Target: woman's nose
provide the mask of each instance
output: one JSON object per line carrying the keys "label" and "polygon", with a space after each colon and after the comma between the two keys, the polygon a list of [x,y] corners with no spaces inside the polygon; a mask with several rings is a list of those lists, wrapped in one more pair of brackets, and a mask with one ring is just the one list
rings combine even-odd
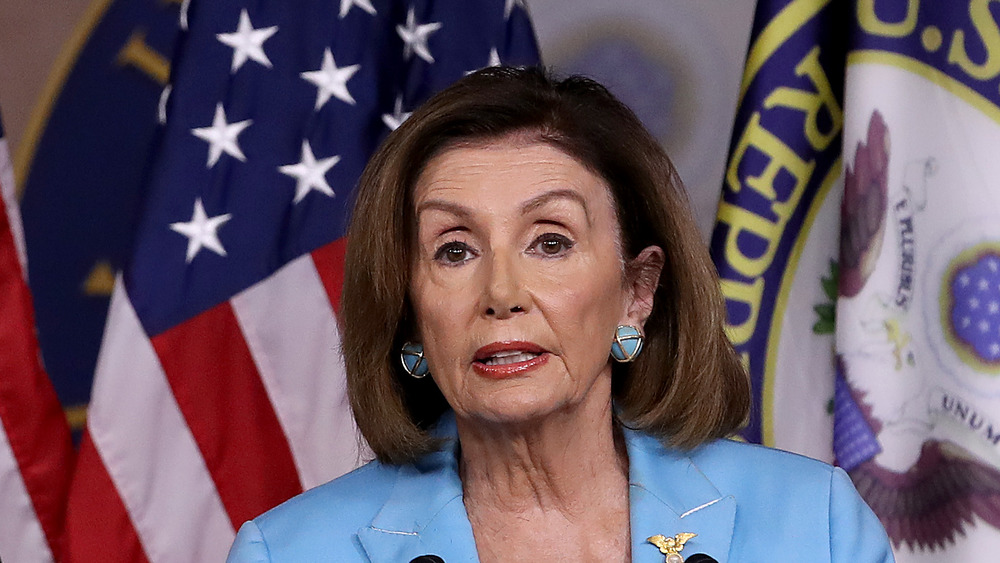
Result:
{"label": "woman's nose", "polygon": [[484,314],[489,317],[504,319],[527,310],[528,302],[525,291],[515,266],[510,259],[501,256],[493,255],[488,274],[489,278],[485,286],[484,299]]}

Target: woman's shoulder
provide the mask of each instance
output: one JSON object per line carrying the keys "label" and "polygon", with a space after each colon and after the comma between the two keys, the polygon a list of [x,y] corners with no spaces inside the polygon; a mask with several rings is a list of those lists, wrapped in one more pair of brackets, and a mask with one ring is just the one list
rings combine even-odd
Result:
{"label": "woman's shoulder", "polygon": [[286,521],[294,522],[296,526],[302,526],[302,517],[307,517],[311,520],[324,520],[322,525],[327,528],[331,525],[351,525],[350,520],[362,520],[368,513],[368,522],[391,492],[398,471],[398,467],[371,461],[361,467],[321,485],[308,490],[292,498],[255,519],[258,525],[266,527],[274,526]]}
{"label": "woman's shoulder", "polygon": [[349,473],[304,492],[259,516],[242,527],[231,551],[229,561],[284,560],[312,560],[322,553],[325,558],[337,554],[343,555],[342,560],[352,560],[350,553],[362,549],[348,540],[361,528],[368,526],[391,494],[399,468],[373,461]]}
{"label": "woman's shoulder", "polygon": [[706,476],[720,479],[724,482],[734,481],[749,486],[756,480],[771,480],[785,483],[788,479],[809,481],[824,480],[828,482],[835,470],[830,464],[805,456],[760,445],[729,439],[714,440],[688,451],[679,451],[663,445],[659,439],[651,435],[633,431],[629,440],[633,449],[642,450],[655,458],[659,457],[665,459],[687,458]]}
{"label": "woman's shoulder", "polygon": [[798,454],[764,446],[726,439],[706,443],[689,454],[694,465],[720,490],[746,500],[758,500],[767,504],[792,495],[804,503],[809,502],[821,507],[833,501],[833,496],[843,496],[843,489],[851,489],[847,493],[856,496],[849,478],[844,471],[825,462]]}
{"label": "woman's shoulder", "polygon": [[[892,562],[892,556],[887,536],[882,526],[858,493],[846,472],[825,462],[797,454],[758,445],[728,440],[718,440],[704,445],[689,453],[693,465],[714,484],[723,496],[732,496],[739,506],[734,542],[741,538],[748,542],[757,535],[772,530],[781,530],[789,537],[797,538],[796,542],[783,548],[789,560],[809,560],[806,537],[816,536],[823,538],[821,551],[829,553],[832,561],[848,561],[853,555],[865,554],[862,560]],[[758,529],[759,523],[766,523],[766,529]],[[817,529],[824,532],[817,536]]]}
{"label": "woman's shoulder", "polygon": [[706,480],[720,498],[731,497],[747,511],[786,505],[807,508],[819,515],[827,515],[830,503],[845,499],[853,503],[857,496],[849,477],[841,470],[821,461],[796,454],[762,446],[724,439],[711,441],[690,450],[679,450],[663,444],[655,437],[641,432],[630,432],[627,441],[635,475],[644,486],[657,488],[656,482],[665,478],[675,482],[680,479],[688,479],[695,483]]}
{"label": "woman's shoulder", "polygon": [[692,460],[701,468],[724,474],[736,469],[742,480],[747,480],[748,468],[753,468],[752,474],[761,479],[774,479],[785,481],[789,479],[829,481],[835,470],[834,466],[822,461],[802,455],[761,445],[748,443],[731,439],[720,439],[705,444],[691,453]]}

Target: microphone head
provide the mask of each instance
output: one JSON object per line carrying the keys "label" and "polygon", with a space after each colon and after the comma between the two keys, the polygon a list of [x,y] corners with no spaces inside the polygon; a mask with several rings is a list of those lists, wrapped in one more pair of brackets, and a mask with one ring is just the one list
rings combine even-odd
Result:
{"label": "microphone head", "polygon": [[444,563],[443,559],[436,555],[428,554],[419,556],[411,560],[410,563]]}
{"label": "microphone head", "polygon": [[718,563],[717,560],[703,553],[698,553],[684,559],[685,563]]}

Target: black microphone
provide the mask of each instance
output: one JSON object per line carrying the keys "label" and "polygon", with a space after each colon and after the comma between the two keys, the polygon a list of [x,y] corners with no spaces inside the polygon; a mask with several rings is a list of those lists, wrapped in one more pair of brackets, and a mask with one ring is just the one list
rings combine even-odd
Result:
{"label": "black microphone", "polygon": [[718,563],[718,561],[710,556],[703,553],[697,553],[685,559],[685,563]]}
{"label": "black microphone", "polygon": [[419,556],[411,560],[410,563],[444,563],[444,561],[440,556],[428,554]]}

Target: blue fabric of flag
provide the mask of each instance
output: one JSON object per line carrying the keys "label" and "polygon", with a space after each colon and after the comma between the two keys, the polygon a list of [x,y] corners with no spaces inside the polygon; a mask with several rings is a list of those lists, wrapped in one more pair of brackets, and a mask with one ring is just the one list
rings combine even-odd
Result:
{"label": "blue fabric of flag", "polygon": [[106,267],[109,273],[122,267],[130,254],[154,137],[157,132],[157,105],[166,77],[160,73],[174,51],[179,31],[178,22],[180,2],[136,2],[125,0],[88,1],[90,8],[76,25],[80,35],[66,44],[62,56],[74,64],[58,84],[52,98],[38,100],[38,108],[47,107],[43,120],[26,130],[18,143],[20,201],[30,266],[30,281],[44,363],[63,404],[69,408],[87,405],[111,293],[103,275],[98,288],[90,284],[91,276]]}
{"label": "blue fabric of flag", "polygon": [[[806,73],[798,70],[801,61],[814,53],[838,101],[842,99],[847,42],[843,30],[850,23],[848,6],[833,2],[813,2],[810,9],[797,2],[799,10],[812,10],[810,17],[798,21],[789,7],[797,3],[785,1],[762,1],[757,4],[750,46],[761,43],[760,36],[768,29],[772,35],[784,29],[771,23],[780,17],[793,20],[781,24],[790,26],[787,37],[764,57],[760,54],[760,67],[753,67],[755,52],[750,52],[730,150],[730,162],[721,197],[722,203],[745,211],[745,217],[756,217],[770,224],[781,225],[772,241],[721,212],[711,239],[711,250],[721,279],[736,286],[760,285],[760,296],[751,303],[727,295],[727,312],[729,325],[746,327],[746,334],[734,338],[735,348],[746,357],[754,392],[751,419],[742,434],[750,442],[765,443],[763,423],[765,375],[775,310],[785,272],[808,211],[828,174],[836,171],[841,151],[839,132],[833,127],[832,117],[821,111],[817,118],[821,130],[833,130],[834,135],[823,150],[817,150],[805,134],[804,121],[808,118],[801,109],[775,103],[773,93],[784,88],[812,92],[817,88]],[[778,151],[788,151],[791,159],[800,157],[813,167],[803,188],[796,186],[797,179],[787,170],[780,154],[766,152],[754,135],[771,138]],[[748,274],[742,262],[764,263],[761,271]],[[767,176],[773,167],[779,168],[769,183]]]}
{"label": "blue fabric of flag", "polygon": [[[342,18],[337,1],[221,2],[191,2],[184,15],[190,28],[174,60],[172,88],[164,109],[166,121],[131,264],[125,276],[127,290],[144,327],[151,337],[225,300],[265,278],[291,260],[345,235],[354,187],[370,154],[389,131],[385,117],[411,110],[433,93],[473,70],[496,63],[523,65],[538,63],[537,45],[526,13],[518,2],[450,0],[383,1],[343,0],[348,9]],[[332,194],[309,188],[303,195],[289,169],[306,161],[306,142],[315,161],[338,157],[323,175]],[[256,38],[263,55],[249,56],[237,66],[237,49],[220,38],[237,34],[245,17],[254,33],[272,29],[267,39]],[[243,124],[226,149],[216,147],[204,137],[220,115],[224,113],[223,125]],[[324,68],[343,70],[357,65],[340,89],[319,87],[315,81]],[[191,229],[212,229],[219,245],[200,245],[190,257]],[[403,41],[407,29],[423,33],[427,53]],[[197,222],[199,204],[205,221]],[[463,50],[443,47],[461,43]]]}

